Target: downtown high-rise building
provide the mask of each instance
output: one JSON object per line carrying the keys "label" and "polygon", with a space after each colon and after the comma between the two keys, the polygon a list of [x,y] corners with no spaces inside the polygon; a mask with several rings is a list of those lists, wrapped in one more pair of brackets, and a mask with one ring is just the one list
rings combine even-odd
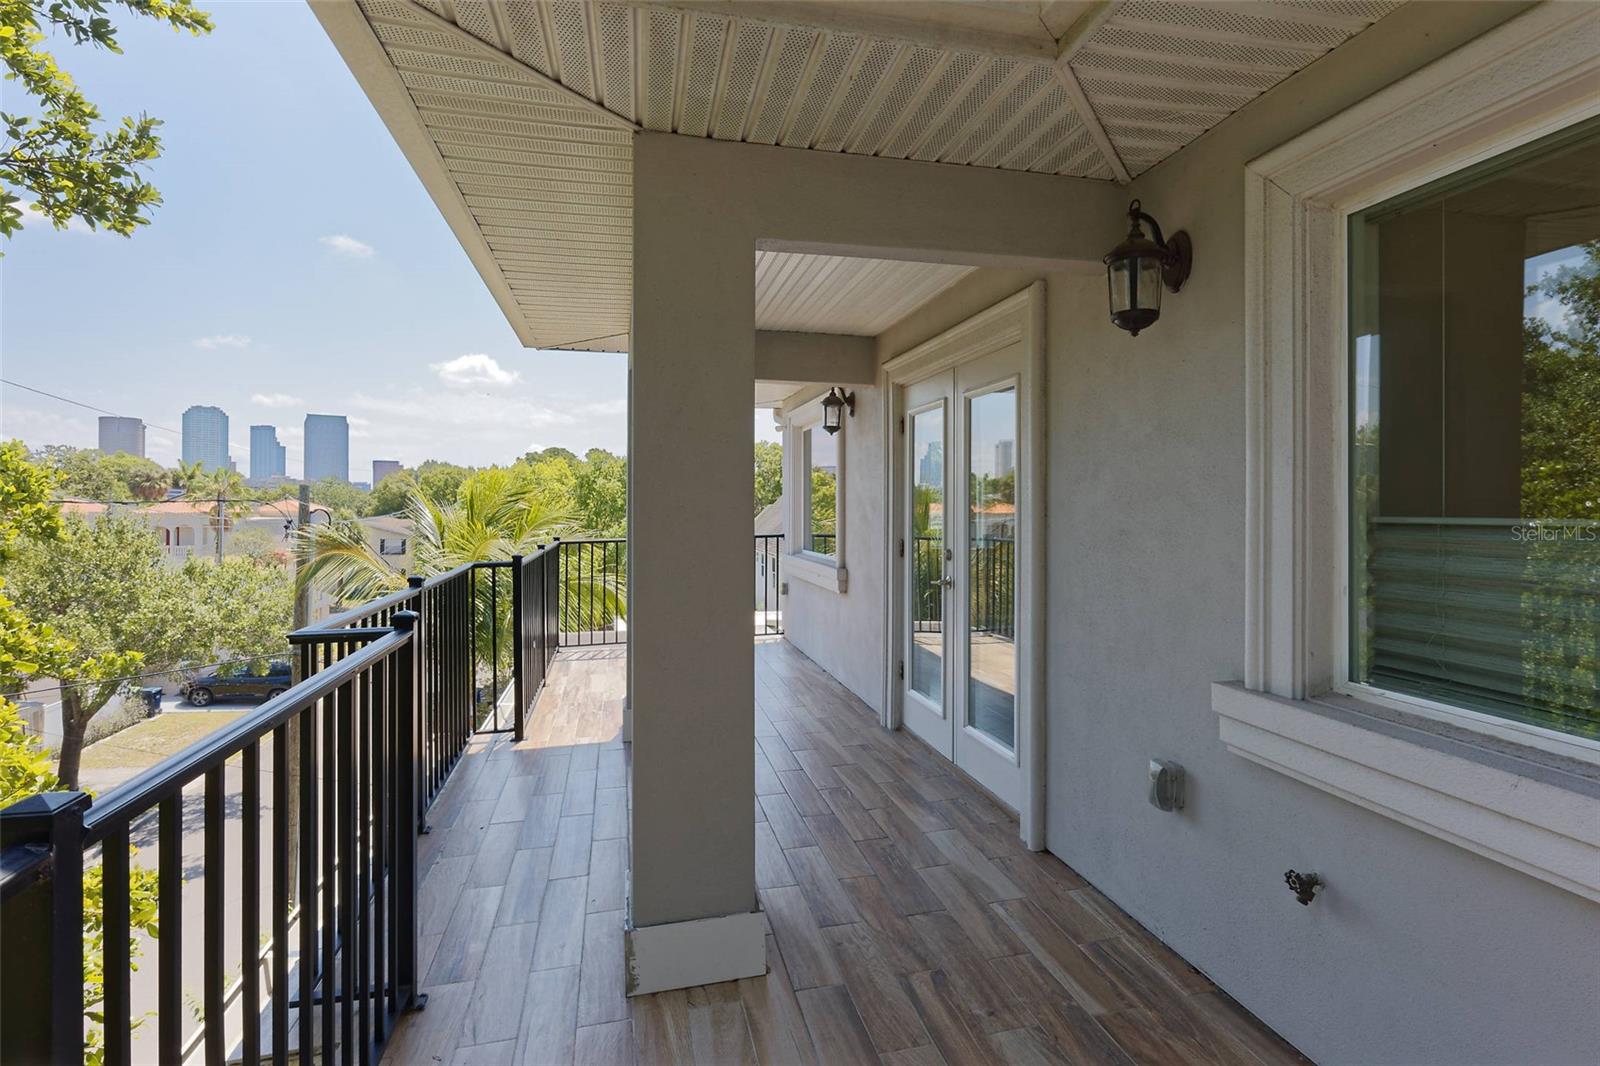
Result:
{"label": "downtown high-rise building", "polygon": [[200,463],[207,472],[230,469],[228,416],[221,408],[196,404],[187,409],[182,416],[182,459],[185,464]]}
{"label": "downtown high-rise building", "polygon": [[98,419],[98,450],[106,455],[124,453],[141,458],[145,458],[146,428],[141,419],[131,417],[103,416]]}
{"label": "downtown high-rise building", "polygon": [[332,477],[342,481],[349,481],[349,430],[347,418],[341,415],[307,414],[304,423],[304,480],[312,482]]}
{"label": "downtown high-rise building", "polygon": [[249,475],[252,480],[262,480],[286,476],[286,449],[278,440],[276,427],[271,425],[251,425],[250,430],[250,440]]}
{"label": "downtown high-rise building", "polygon": [[400,473],[402,464],[396,460],[381,459],[372,461],[372,486],[375,488],[387,477]]}

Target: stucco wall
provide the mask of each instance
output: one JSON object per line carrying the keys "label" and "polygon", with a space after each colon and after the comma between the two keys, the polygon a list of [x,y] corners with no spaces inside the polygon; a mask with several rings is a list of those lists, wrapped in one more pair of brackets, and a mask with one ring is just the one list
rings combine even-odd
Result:
{"label": "stucco wall", "polygon": [[[1292,1042],[1321,1063],[1593,1062],[1600,1053],[1600,954],[1595,951],[1599,906],[1247,762],[1221,747],[1207,685],[1242,676],[1244,583],[1243,166],[1248,160],[1517,12],[1513,5],[1413,5],[1271,94],[1130,189],[1168,229],[1188,228],[1196,247],[1195,275],[1152,330],[1132,339],[1107,322],[1104,280],[1097,272],[1048,274],[1048,358],[1047,833],[1049,847]],[[990,270],[974,275],[880,337],[880,356],[902,352],[1024,286],[1038,274]],[[1191,773],[1188,809],[1166,815],[1147,805],[1145,767],[1151,757],[1177,759]],[[1313,907],[1300,907],[1281,881],[1290,867],[1322,872],[1331,886]]]}
{"label": "stucco wall", "polygon": [[789,592],[785,605],[786,638],[881,714],[883,691],[883,601],[885,572],[883,534],[886,500],[883,481],[882,393],[878,388],[856,387],[855,417],[847,418],[845,428],[845,501],[847,592],[841,593],[786,576]]}

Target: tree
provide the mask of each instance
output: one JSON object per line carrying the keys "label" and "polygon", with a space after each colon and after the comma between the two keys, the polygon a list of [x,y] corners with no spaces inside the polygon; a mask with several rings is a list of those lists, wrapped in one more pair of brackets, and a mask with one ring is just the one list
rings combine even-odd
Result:
{"label": "tree", "polygon": [[190,463],[179,459],[169,472],[169,484],[171,488],[188,491],[192,485],[196,485],[202,483],[206,475],[205,465],[199,461]]}
{"label": "tree", "polygon": [[1583,244],[1584,262],[1549,275],[1528,290],[1558,301],[1565,313],[1565,325],[1558,329],[1537,316],[1525,318],[1522,423],[1522,515],[1532,519],[1600,519],[1600,240]]}
{"label": "tree", "polygon": [[782,496],[782,464],[783,452],[780,444],[770,441],[755,441],[754,446],[754,467],[755,513],[759,512]]}
{"label": "tree", "polygon": [[575,453],[565,447],[553,446],[541,450],[525,453],[520,462],[531,465],[548,460],[559,460],[570,466],[576,466],[579,461]]}
{"label": "tree", "polygon": [[[114,129],[102,129],[100,110],[75,87],[72,79],[41,46],[47,31],[58,32],[76,45],[91,44],[120,55],[113,25],[104,15],[104,0],[0,0],[0,56],[7,74],[37,106],[37,114],[0,111],[5,140],[0,141],[0,236],[9,237],[22,226],[23,202],[17,191],[33,196],[32,206],[59,230],[75,219],[126,236],[150,221],[144,212],[162,202],[158,191],[137,173],[160,155],[159,120],[146,115],[122,118]],[[131,14],[153,18],[196,35],[212,30],[211,17],[187,0],[119,0]]]}
{"label": "tree", "polygon": [[326,506],[338,516],[351,518],[367,513],[370,492],[362,489],[347,481],[332,476],[312,483],[311,494],[314,503]]}
{"label": "tree", "polygon": [[438,501],[454,501],[461,486],[473,472],[471,468],[436,460],[426,460],[416,468],[414,478],[421,493],[430,499]]}
{"label": "tree", "polygon": [[575,473],[573,495],[578,527],[584,533],[601,537],[617,537],[626,535],[627,505],[627,461],[603,449],[590,449]]}
{"label": "tree", "polygon": [[54,444],[38,450],[32,454],[32,460],[57,473],[59,490],[66,495],[98,500],[157,500],[163,497],[171,476],[167,470],[151,460],[123,453],[106,455],[94,449],[83,449]]}
{"label": "tree", "polygon": [[[36,626],[0,593],[0,687],[13,690],[40,673],[52,675],[65,669],[71,648],[47,626]],[[0,809],[29,796],[62,789],[63,784],[52,770],[49,756],[27,732],[15,704],[0,694]],[[84,1008],[90,1023],[85,1032],[85,1061],[96,1064],[102,1061],[104,1017],[99,1007],[104,997],[104,865],[95,862],[85,870],[83,888]],[[130,961],[142,954],[142,937],[158,937],[159,883],[157,871],[140,868],[130,861],[128,890]],[[137,1027],[143,1019],[133,1019],[129,1027]],[[130,860],[138,850],[130,847]]]}
{"label": "tree", "polygon": [[409,472],[403,471],[386,477],[374,487],[367,500],[365,515],[380,515],[396,513],[403,508],[410,493],[416,485],[415,480]]}
{"label": "tree", "polygon": [[552,506],[561,510],[575,513],[577,509],[576,494],[577,472],[582,464],[576,457],[564,449],[552,448],[540,453],[531,453],[518,462],[514,468],[527,478],[533,492]]}
{"label": "tree", "polygon": [[144,663],[170,665],[193,655],[199,635],[193,620],[195,601],[175,572],[163,566],[160,545],[151,529],[136,518],[106,514],[92,525],[77,516],[66,518],[61,539],[48,543],[28,540],[7,569],[18,608],[33,618],[47,618],[71,648],[63,668],[52,672],[62,683],[62,738],[59,775],[68,788],[77,788],[81,749],[89,721]]}
{"label": "tree", "polygon": [[0,443],[0,566],[8,561],[19,539],[27,536],[39,540],[52,540],[59,536],[62,528],[59,510],[50,500],[58,481],[55,473],[29,461],[27,450],[19,440]]}
{"label": "tree", "polygon": [[294,586],[290,572],[277,559],[236,556],[218,563],[198,558],[188,559],[178,576],[193,604],[189,623],[194,629],[197,658],[211,656],[223,663],[218,670],[224,674],[244,672],[266,675],[272,659],[288,652],[286,635],[292,627]]}
{"label": "tree", "polygon": [[[402,513],[413,527],[413,573],[425,577],[445,573],[467,562],[511,559],[514,555],[532,555],[540,545],[572,532],[573,517],[538,496],[529,480],[514,469],[494,468],[473,472],[452,498],[434,498],[421,489],[413,491]],[[408,576],[373,548],[359,523],[346,521],[305,527],[297,531],[296,549],[303,561],[299,578],[347,603],[363,602],[402,588]],[[626,612],[623,576],[614,572],[591,572],[581,565],[563,566],[561,599],[567,604],[594,603],[598,615],[610,619]],[[499,626],[501,650],[509,656],[509,598],[502,574],[496,610],[490,610],[490,583],[479,581],[476,620],[480,652],[492,647],[491,628]]]}

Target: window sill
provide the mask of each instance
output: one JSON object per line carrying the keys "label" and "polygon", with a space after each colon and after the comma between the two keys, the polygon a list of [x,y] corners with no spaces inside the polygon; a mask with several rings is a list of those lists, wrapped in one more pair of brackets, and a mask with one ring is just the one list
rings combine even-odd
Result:
{"label": "window sill", "polygon": [[1477,737],[1469,731],[1391,707],[1339,694],[1297,701],[1245,689],[1239,682],[1212,685],[1212,705],[1219,717],[1219,735],[1226,747],[1241,757],[1593,901],[1600,902],[1600,767],[1493,736]]}
{"label": "window sill", "polygon": [[848,576],[846,568],[834,562],[824,561],[825,557],[808,554],[791,554],[783,557],[781,565],[782,576],[792,578],[841,594],[847,592]]}

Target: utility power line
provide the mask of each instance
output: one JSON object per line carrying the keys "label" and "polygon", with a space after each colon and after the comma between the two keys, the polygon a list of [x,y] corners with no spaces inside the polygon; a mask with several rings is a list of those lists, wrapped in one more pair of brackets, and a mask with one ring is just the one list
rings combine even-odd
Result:
{"label": "utility power line", "polygon": [[[75,406],[113,417],[129,417],[116,412],[54,393],[19,383],[10,379],[0,378],[0,383]],[[147,427],[181,438],[181,431],[144,421],[139,420]]]}
{"label": "utility power line", "polygon": [[[101,414],[116,417],[132,417],[94,405],[20,383],[10,379],[0,378],[0,383]],[[148,428],[157,430],[178,438],[181,443],[182,431],[145,421],[141,417],[140,422]],[[248,454],[249,446],[239,440],[229,440],[229,449],[239,449],[243,454]]]}

